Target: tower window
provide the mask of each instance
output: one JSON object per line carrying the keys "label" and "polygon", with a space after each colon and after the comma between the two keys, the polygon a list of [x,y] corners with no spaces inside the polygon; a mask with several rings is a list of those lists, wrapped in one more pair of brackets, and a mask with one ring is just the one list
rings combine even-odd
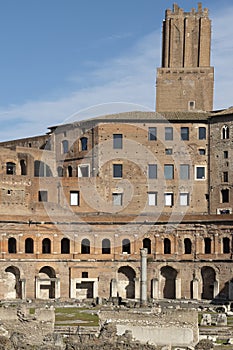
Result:
{"label": "tower window", "polygon": [[206,138],[206,128],[204,127],[199,127],[198,132],[198,136],[199,140],[205,140]]}
{"label": "tower window", "polygon": [[188,105],[189,109],[190,110],[194,110],[195,108],[195,101],[189,101]]}
{"label": "tower window", "polygon": [[229,189],[222,189],[221,192],[221,202],[224,203],[228,203],[229,201]]}
{"label": "tower window", "polygon": [[122,149],[122,141],[123,137],[122,136],[124,135],[120,134],[113,134],[113,148],[116,149]]}
{"label": "tower window", "polygon": [[171,127],[165,127],[165,139],[166,141],[171,140],[173,140],[173,128]]}
{"label": "tower window", "polygon": [[226,125],[225,124],[222,128],[221,133],[221,138],[224,139],[229,139],[229,127]]}
{"label": "tower window", "polygon": [[190,140],[189,139],[189,128],[187,127],[181,127],[181,140],[186,141]]}

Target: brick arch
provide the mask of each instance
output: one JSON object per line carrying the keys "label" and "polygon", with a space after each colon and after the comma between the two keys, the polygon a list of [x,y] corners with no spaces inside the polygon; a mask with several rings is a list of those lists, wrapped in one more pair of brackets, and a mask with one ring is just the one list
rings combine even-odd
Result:
{"label": "brick arch", "polygon": [[178,271],[174,268],[170,266],[164,266],[160,269],[160,273],[162,280],[162,297],[166,299],[175,299],[176,297],[176,280],[178,273]]}

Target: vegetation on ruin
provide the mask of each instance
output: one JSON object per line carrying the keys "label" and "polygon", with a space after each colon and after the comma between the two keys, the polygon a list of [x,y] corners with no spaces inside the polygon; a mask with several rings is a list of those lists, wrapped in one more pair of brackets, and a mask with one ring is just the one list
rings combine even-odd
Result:
{"label": "vegetation on ruin", "polygon": [[56,308],[55,311],[55,325],[58,326],[75,326],[73,327],[82,326],[98,326],[99,322],[99,320],[98,316],[93,310],[74,307],[65,307],[61,308]]}

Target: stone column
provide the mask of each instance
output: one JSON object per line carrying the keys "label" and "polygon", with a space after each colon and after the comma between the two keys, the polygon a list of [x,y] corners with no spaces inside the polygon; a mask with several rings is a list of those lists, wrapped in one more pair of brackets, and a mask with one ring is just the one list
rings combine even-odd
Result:
{"label": "stone column", "polygon": [[177,278],[175,282],[175,290],[176,288],[175,295],[176,299],[181,299],[181,278]]}
{"label": "stone column", "polygon": [[217,280],[214,282],[213,297],[215,298],[219,293],[219,282]]}
{"label": "stone column", "polygon": [[26,279],[22,279],[20,280],[21,284],[21,296],[22,300],[25,300],[26,298]]}
{"label": "stone column", "polygon": [[152,279],[152,298],[155,299],[159,299],[159,280],[157,278],[153,278],[155,279]]}
{"label": "stone column", "polygon": [[140,300],[140,282],[139,278],[135,278],[134,280],[135,286],[135,299]]}
{"label": "stone column", "polygon": [[199,300],[197,299],[199,299],[199,295],[198,292],[199,294],[198,283],[198,279],[194,277],[192,283],[192,291],[193,299]]}
{"label": "stone column", "polygon": [[35,297],[36,299],[40,298],[40,280],[37,276],[36,278],[36,284],[35,282],[36,286],[35,293]]}
{"label": "stone column", "polygon": [[60,278],[56,278],[55,281],[55,298],[60,298]]}
{"label": "stone column", "polygon": [[117,297],[117,281],[116,279],[112,279],[111,282],[111,297]]}
{"label": "stone column", "polygon": [[147,304],[147,248],[142,248],[144,249],[140,249],[141,261],[141,280],[140,297],[140,302],[142,306]]}

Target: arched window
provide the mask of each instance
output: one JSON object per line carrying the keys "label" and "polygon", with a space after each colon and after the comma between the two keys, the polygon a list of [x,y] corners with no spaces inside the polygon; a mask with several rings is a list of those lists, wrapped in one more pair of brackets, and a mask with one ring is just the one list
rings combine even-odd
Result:
{"label": "arched window", "polygon": [[7,162],[6,165],[6,174],[11,175],[15,175],[16,173],[16,164],[12,162]]}
{"label": "arched window", "polygon": [[207,237],[205,238],[204,239],[204,250],[205,254],[211,254],[211,239]]}
{"label": "arched window", "polygon": [[73,169],[71,165],[69,165],[68,168],[68,177],[72,177],[73,173]]}
{"label": "arched window", "polygon": [[122,242],[122,253],[125,253],[130,254],[131,250],[130,244],[130,240],[128,239],[124,239]]}
{"label": "arched window", "polygon": [[224,139],[229,139],[229,127],[226,125],[225,124],[222,128],[221,133],[221,138]]}
{"label": "arched window", "polygon": [[64,154],[68,153],[69,149],[69,144],[68,140],[63,140],[62,143],[62,153]]}
{"label": "arched window", "polygon": [[81,243],[81,254],[90,254],[90,241],[87,239],[83,239]]}
{"label": "arched window", "polygon": [[12,237],[8,239],[8,253],[15,254],[17,252],[16,245],[16,239]]}
{"label": "arched window", "polygon": [[84,137],[80,138],[80,150],[82,151],[86,151],[88,148],[88,139],[87,137]]}
{"label": "arched window", "polygon": [[224,237],[223,240],[223,253],[226,254],[230,253],[230,239],[228,237]]}
{"label": "arched window", "polygon": [[164,240],[164,254],[171,254],[171,244],[170,239],[166,238]]}
{"label": "arched window", "polygon": [[69,254],[70,252],[70,240],[67,238],[63,238],[61,241],[61,254]]}
{"label": "arched window", "polygon": [[25,253],[33,253],[34,251],[34,242],[32,238],[27,238],[25,241]]}
{"label": "arched window", "polygon": [[27,172],[25,160],[21,159],[23,160],[20,160],[21,175],[27,175]]}
{"label": "arched window", "polygon": [[110,254],[111,252],[111,244],[109,239],[103,239],[102,242],[102,254]]}
{"label": "arched window", "polygon": [[189,238],[185,238],[184,241],[184,254],[191,254],[192,250],[192,243],[190,239]]}
{"label": "arched window", "polygon": [[147,248],[147,253],[150,254],[151,254],[151,240],[148,238],[144,238],[143,241],[143,248]]}
{"label": "arched window", "polygon": [[50,239],[46,238],[44,240],[43,238],[42,245],[42,253],[45,254],[50,254],[51,252],[51,243]]}
{"label": "arched window", "polygon": [[59,166],[57,169],[58,178],[59,177],[63,177],[63,167]]}

